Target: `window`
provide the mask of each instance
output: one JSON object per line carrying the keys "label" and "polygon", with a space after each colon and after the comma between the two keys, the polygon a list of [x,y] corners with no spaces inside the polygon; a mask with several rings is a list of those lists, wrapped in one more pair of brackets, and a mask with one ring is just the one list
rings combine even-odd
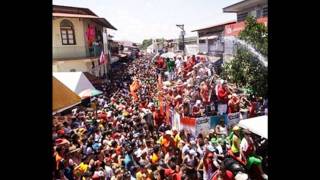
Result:
{"label": "window", "polygon": [[244,21],[246,18],[248,14],[248,12],[243,12],[245,13],[238,13],[237,16],[237,21]]}
{"label": "window", "polygon": [[72,22],[71,22],[68,20],[65,20],[61,21],[60,25],[60,29],[61,35],[62,45],[75,45],[76,43],[75,39],[75,35],[73,26]]}
{"label": "window", "polygon": [[199,43],[206,43],[206,40],[202,39],[203,40],[199,40]]}
{"label": "window", "polygon": [[263,10],[263,17],[269,16],[268,15],[268,7],[264,7]]}
{"label": "window", "polygon": [[261,9],[257,9],[256,12],[256,18],[258,18],[262,17],[263,10]]}

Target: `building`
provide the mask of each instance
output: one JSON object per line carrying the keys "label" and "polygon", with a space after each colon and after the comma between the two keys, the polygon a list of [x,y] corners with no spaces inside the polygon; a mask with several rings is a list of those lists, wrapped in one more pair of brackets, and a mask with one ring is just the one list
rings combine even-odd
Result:
{"label": "building", "polygon": [[224,46],[223,39],[225,27],[227,25],[236,23],[236,21],[230,21],[224,23],[215,25],[191,31],[191,32],[195,32],[196,31],[198,34],[198,41],[197,43],[199,48],[199,52],[202,53],[206,54],[210,56],[220,56],[223,54],[224,50]]}
{"label": "building", "polygon": [[247,16],[252,16],[256,18],[258,23],[263,23],[266,27],[268,24],[268,0],[245,0],[231,5],[227,7],[223,8],[223,12],[228,13],[236,13],[237,15],[237,21],[238,22],[226,25],[225,26],[224,34],[225,38],[224,45],[225,50],[223,55],[224,59],[224,61],[228,61],[232,59],[235,52],[234,49],[234,38],[238,36],[240,33],[245,27],[245,22],[244,22]]}
{"label": "building", "polygon": [[268,17],[268,0],[245,0],[231,5],[227,7],[223,8],[223,12],[228,13],[237,13],[237,21],[240,22],[245,20],[248,15],[252,16],[258,19],[262,17]]}
{"label": "building", "polygon": [[107,55],[109,51],[108,43],[107,28],[116,30],[116,28],[109,23],[106,19],[98,16],[90,10],[86,8],[53,5],[52,33],[53,37],[53,71],[60,72],[80,71],[85,72],[89,72],[99,77],[107,73],[107,65],[99,65],[99,57],[102,51]]}
{"label": "building", "polygon": [[[193,37],[186,37],[184,38],[185,50],[185,55],[194,55],[199,53],[199,49],[197,44],[198,38],[195,36],[191,36]],[[182,45],[182,38],[178,38],[180,39],[170,39],[165,41],[165,46],[164,46],[168,52],[176,52],[181,51],[181,48],[180,50],[179,45]]]}

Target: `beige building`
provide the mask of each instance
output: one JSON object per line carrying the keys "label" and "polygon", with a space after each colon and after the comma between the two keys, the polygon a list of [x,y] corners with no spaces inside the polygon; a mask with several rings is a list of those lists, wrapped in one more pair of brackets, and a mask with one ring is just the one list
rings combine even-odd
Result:
{"label": "beige building", "polygon": [[116,30],[117,29],[113,26],[104,18],[99,17],[89,9],[85,8],[62,6],[53,5],[53,10],[52,37],[53,43],[52,47],[53,63],[53,72],[65,72],[76,71],[89,72],[95,75],[102,76],[103,73],[107,73],[107,64],[99,65],[99,58],[102,51],[107,55],[109,51],[107,35],[107,28]]}

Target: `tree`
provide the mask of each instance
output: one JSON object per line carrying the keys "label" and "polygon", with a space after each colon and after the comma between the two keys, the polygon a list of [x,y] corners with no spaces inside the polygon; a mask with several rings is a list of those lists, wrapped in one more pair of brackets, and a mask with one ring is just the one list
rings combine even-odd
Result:
{"label": "tree", "polygon": [[240,32],[239,38],[253,45],[254,48],[263,55],[266,56],[268,55],[268,51],[267,53],[268,47],[268,31],[267,27],[263,24],[257,22],[256,19],[251,16],[250,16],[246,18],[245,24],[245,28],[244,30]]}
{"label": "tree", "polygon": [[145,41],[144,39],[140,48],[144,50],[148,48],[147,47],[151,45],[152,43],[152,39],[145,39]]}
{"label": "tree", "polygon": [[[263,96],[263,97],[267,95],[267,76],[268,72],[266,67],[264,67],[254,55],[246,49],[237,45],[236,54],[233,60],[223,65],[223,70],[221,76],[231,82],[236,84],[239,87],[247,88],[252,90],[253,94],[257,96]],[[246,26],[244,30],[240,34],[239,38],[253,45],[257,51],[261,53],[262,55],[267,56],[268,46],[268,33],[267,29],[263,24],[257,23],[255,19],[251,17],[248,17],[245,22]]]}

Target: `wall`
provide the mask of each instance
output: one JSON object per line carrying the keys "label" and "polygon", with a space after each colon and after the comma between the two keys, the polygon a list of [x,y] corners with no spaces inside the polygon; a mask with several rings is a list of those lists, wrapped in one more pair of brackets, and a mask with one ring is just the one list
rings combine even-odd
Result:
{"label": "wall", "polygon": [[92,64],[91,60],[87,59],[89,60],[74,60],[58,61],[54,61],[53,66],[53,72],[71,72],[69,71],[73,69],[77,72],[88,72],[96,76],[103,75],[104,71],[107,73],[106,65],[105,64],[98,66],[98,59],[94,59],[95,68],[92,69]]}
{"label": "wall", "polygon": [[200,40],[201,39],[198,40],[199,44],[198,42],[199,46],[199,52],[204,53],[208,53],[208,40],[206,39],[201,40],[206,42],[205,43],[201,43],[199,42]]}
{"label": "wall", "polygon": [[75,69],[78,73],[78,71],[84,72],[88,72],[91,69],[92,65],[90,61],[76,60],[70,60],[66,61],[59,61],[55,63],[56,68],[55,69],[53,68],[54,73],[56,69],[56,72],[70,72],[71,69]]}
{"label": "wall", "polygon": [[[53,32],[53,59],[62,58],[74,58],[85,57],[86,55],[85,38],[85,34],[83,26],[83,20],[79,20],[79,18],[58,18],[53,20],[52,28]],[[60,30],[60,22],[64,19],[70,20],[73,23],[75,34],[76,45],[62,45]]]}

